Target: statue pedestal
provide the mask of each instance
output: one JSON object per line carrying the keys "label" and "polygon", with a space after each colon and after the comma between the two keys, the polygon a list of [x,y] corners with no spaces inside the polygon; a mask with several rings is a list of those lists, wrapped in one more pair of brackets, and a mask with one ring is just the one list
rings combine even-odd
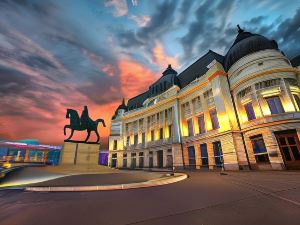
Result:
{"label": "statue pedestal", "polygon": [[100,144],[84,143],[64,142],[61,155],[60,165],[67,165],[96,166],[98,165],[99,153],[100,148]]}

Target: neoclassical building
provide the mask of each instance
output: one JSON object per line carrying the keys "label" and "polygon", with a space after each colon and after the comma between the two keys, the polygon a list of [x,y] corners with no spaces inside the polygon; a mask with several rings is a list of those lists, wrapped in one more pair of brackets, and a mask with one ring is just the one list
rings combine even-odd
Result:
{"label": "neoclassical building", "polygon": [[300,169],[300,91],[299,86],[300,80],[299,57],[291,62],[279,49],[276,41],[270,40],[263,36],[245,31],[238,27],[238,33],[234,42],[224,57],[210,50],[195,62],[179,74],[169,65],[156,82],[150,85],[147,91],[122,103],[116,110],[111,122],[111,128],[109,140],[109,166],[120,168],[164,168],[171,167],[200,169],[204,168],[213,169],[224,166],[226,170],[253,169]]}

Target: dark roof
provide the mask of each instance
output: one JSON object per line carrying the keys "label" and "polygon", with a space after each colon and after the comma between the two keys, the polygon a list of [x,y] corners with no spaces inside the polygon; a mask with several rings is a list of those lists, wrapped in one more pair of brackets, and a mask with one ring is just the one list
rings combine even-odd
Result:
{"label": "dark roof", "polygon": [[167,69],[162,73],[163,75],[163,76],[171,74],[173,74],[177,75],[177,71],[174,70],[171,66],[171,64],[169,64]]}
{"label": "dark roof", "polygon": [[120,104],[116,111],[120,109],[128,110],[127,109],[127,107],[125,103],[125,99],[123,98],[121,106]]}
{"label": "dark roof", "polygon": [[160,94],[164,92],[170,88],[174,85],[176,85],[180,87],[180,84],[177,76],[177,72],[172,68],[170,64],[169,64],[168,68],[161,74],[164,76],[162,76],[155,82],[151,85],[150,86],[148,91],[149,95],[149,97],[153,97]]}
{"label": "dark roof", "polygon": [[127,106],[128,110],[130,110],[142,107],[143,106],[143,102],[148,98],[148,91],[145,92],[128,100],[128,102]]}
{"label": "dark roof", "polygon": [[238,26],[239,30],[238,29],[238,34],[233,44],[228,51],[225,57],[224,62],[224,68],[227,72],[233,64],[243,57],[247,55],[261,50],[270,49],[274,49],[278,50],[278,46],[276,42],[277,41],[267,39],[266,37],[257,34],[253,34],[249,32],[247,32],[243,30]]}
{"label": "dark roof", "polygon": [[186,86],[194,80],[204,75],[208,70],[207,66],[214,60],[218,61],[219,63],[223,64],[224,57],[223,56],[218,54],[211,50],[209,50],[205,55],[200,58],[186,69],[178,75],[178,76],[180,83],[181,88],[185,87]]}
{"label": "dark roof", "polygon": [[297,56],[290,60],[291,63],[293,67],[296,67],[300,65],[300,55]]}
{"label": "dark roof", "polygon": [[163,89],[151,94],[151,88],[161,84],[162,82],[169,81],[178,86],[182,89],[184,87],[197,78],[205,74],[208,70],[207,66],[214,60],[216,60],[222,64],[224,59],[224,57],[210,50],[208,52],[194,63],[181,73],[178,76],[176,71],[169,65],[167,69],[163,72],[163,76],[158,80],[154,83],[150,85],[150,89],[143,93],[128,100],[127,109],[131,110],[143,107],[143,102],[148,98],[159,94],[167,90],[171,86],[167,86],[165,90],[164,85],[162,85]]}

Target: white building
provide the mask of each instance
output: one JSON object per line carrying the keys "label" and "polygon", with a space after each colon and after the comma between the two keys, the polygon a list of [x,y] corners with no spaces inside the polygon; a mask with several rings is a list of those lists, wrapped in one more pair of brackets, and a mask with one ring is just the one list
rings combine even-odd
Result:
{"label": "white building", "polygon": [[257,34],[253,34],[239,28],[237,37],[225,56],[220,55],[210,50],[189,67],[179,74],[169,65],[160,78],[154,84],[150,84],[148,91],[128,100],[127,104],[123,102],[118,108],[111,122],[111,131],[109,139],[109,165],[113,167],[138,168],[164,167],[191,168],[199,169],[204,168],[214,169],[223,165],[225,169],[235,170],[242,169],[300,169],[300,91],[299,87],[300,79],[299,60],[294,60],[293,67],[290,62],[278,48],[277,43]]}

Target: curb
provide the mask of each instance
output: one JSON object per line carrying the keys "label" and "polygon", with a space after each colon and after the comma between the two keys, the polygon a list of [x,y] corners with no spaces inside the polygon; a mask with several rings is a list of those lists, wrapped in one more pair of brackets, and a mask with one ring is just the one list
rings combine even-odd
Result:
{"label": "curb", "polygon": [[161,178],[147,181],[138,183],[123,184],[111,185],[89,186],[72,186],[50,187],[27,187],[24,189],[25,191],[36,192],[66,192],[87,191],[100,191],[119,190],[123,190],[141,188],[160,186],[164,185],[178,182],[184,180],[188,178],[188,175],[183,173],[175,173],[175,176],[165,178]]}

